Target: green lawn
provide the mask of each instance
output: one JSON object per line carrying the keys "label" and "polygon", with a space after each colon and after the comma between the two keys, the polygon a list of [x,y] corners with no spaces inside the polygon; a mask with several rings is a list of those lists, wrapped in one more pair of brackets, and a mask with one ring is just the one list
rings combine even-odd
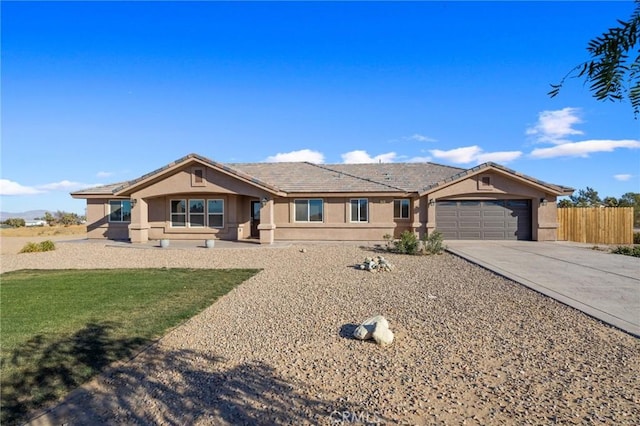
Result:
{"label": "green lawn", "polygon": [[257,270],[157,269],[105,270],[23,270],[0,275],[0,371],[1,405],[0,424],[16,424],[32,411],[58,398],[86,381],[114,361],[131,357],[146,344],[205,308],[239,284],[254,275]]}

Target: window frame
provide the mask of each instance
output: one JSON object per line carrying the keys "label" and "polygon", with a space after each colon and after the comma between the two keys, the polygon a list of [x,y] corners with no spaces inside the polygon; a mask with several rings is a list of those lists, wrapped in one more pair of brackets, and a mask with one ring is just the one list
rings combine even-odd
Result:
{"label": "window frame", "polygon": [[[369,203],[368,198],[352,198],[349,203],[350,207],[349,208],[349,213],[350,223],[369,223]],[[356,202],[355,206],[357,206],[357,220],[353,220],[354,214],[354,202]],[[362,220],[362,202],[364,202],[365,212],[365,216],[366,216],[364,220]]]}
{"label": "window frame", "polygon": [[[324,223],[324,199],[320,198],[310,198],[308,199],[295,199],[293,205],[294,213],[293,217],[295,223]],[[311,203],[315,201],[320,203],[320,220],[312,220],[312,212]],[[306,220],[298,220],[298,205],[306,205]]]}
{"label": "window frame", "polygon": [[[206,226],[210,228],[224,228],[225,223],[224,216],[224,199],[220,198],[221,199],[206,199]],[[210,201],[217,201],[221,202],[222,210],[220,213],[216,212],[210,212]],[[222,220],[219,226],[215,225],[211,225],[211,219],[212,214],[214,216],[221,216]]]}
{"label": "window frame", "polygon": [[[109,210],[108,215],[108,223],[131,223],[131,214],[132,208],[130,199],[114,199],[108,201]],[[113,211],[112,208],[112,204],[118,203],[120,204],[119,208],[120,214],[120,220],[112,220]],[[125,217],[124,210],[125,212],[125,203],[129,204],[128,205],[128,221]]]}
{"label": "window frame", "polygon": [[[401,198],[403,199],[394,199],[393,202],[393,215],[394,219],[408,219],[410,218],[410,214],[411,206],[410,199],[406,198]],[[399,204],[399,211],[400,215],[396,217],[396,202],[400,203]],[[406,217],[402,215],[404,210],[403,208],[403,204],[406,204]]]}
{"label": "window frame", "polygon": [[[212,228],[217,229],[224,228],[225,224],[225,202],[224,198],[213,198],[209,199],[201,198],[182,198],[180,199],[171,199],[169,202],[169,224],[171,228],[175,228],[182,229],[186,228],[193,229],[201,229]],[[210,212],[209,202],[218,200],[221,204],[221,212]],[[210,220],[212,215],[222,217],[221,225],[212,225]],[[196,211],[192,211],[192,207],[198,202],[203,202],[203,208],[202,212]],[[182,203],[184,212],[174,211],[174,203]],[[202,223],[193,224],[192,217],[202,217]],[[183,218],[185,224],[176,224],[174,217],[179,218]]]}
{"label": "window frame", "polygon": [[[170,219],[170,228],[188,228],[188,199],[171,199],[169,203]],[[174,202],[183,203],[183,208],[184,212],[174,212],[173,210]],[[183,216],[184,218],[183,225],[174,225],[174,216]]]}

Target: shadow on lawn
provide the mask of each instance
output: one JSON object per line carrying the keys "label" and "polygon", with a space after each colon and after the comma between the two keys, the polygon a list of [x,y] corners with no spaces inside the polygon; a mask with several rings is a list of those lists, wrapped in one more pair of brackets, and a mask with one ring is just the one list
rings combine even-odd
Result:
{"label": "shadow on lawn", "polygon": [[[187,350],[165,351],[157,345],[149,347],[132,362],[120,365],[103,374],[91,388],[79,388],[59,406],[44,415],[47,424],[191,424],[201,422],[211,424],[250,424],[254,425],[291,424],[334,424],[341,419],[359,417],[369,423],[388,423],[391,421],[373,412],[364,414],[363,407],[341,400],[324,399],[319,391],[302,382],[295,386],[280,376],[274,368],[262,362],[247,362],[236,365],[225,365],[224,360]],[[115,355],[125,358],[132,355],[142,341],[108,339],[109,328],[102,325],[92,324],[68,341],[45,344],[41,339],[30,343],[16,352],[15,361],[27,355],[31,348],[42,355],[34,371],[29,371],[21,381],[14,377],[9,385],[12,393],[6,393],[3,385],[3,425],[25,420],[25,416],[37,406],[34,402],[22,403],[19,398],[28,396],[32,386],[42,394],[52,391],[53,383],[63,382],[65,391],[75,388],[83,381],[72,377],[71,366],[54,368],[55,360],[72,354],[75,362],[88,368],[104,369]],[[66,355],[53,355],[61,349]]]}
{"label": "shadow on lawn", "polygon": [[15,349],[12,353],[3,355],[2,368],[14,370],[1,382],[2,391],[0,423],[4,425],[17,423],[23,420],[28,413],[45,405],[74,389],[91,377],[103,370],[114,361],[131,357],[146,341],[140,338],[126,339],[116,339],[110,336],[114,327],[111,323],[88,323],[84,328],[70,336],[37,336]]}

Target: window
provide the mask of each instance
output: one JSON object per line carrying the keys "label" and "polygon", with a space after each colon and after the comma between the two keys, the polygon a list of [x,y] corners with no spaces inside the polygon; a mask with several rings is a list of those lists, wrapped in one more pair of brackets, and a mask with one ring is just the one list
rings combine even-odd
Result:
{"label": "window", "polygon": [[394,218],[407,219],[409,218],[409,213],[410,199],[394,199]]}
{"label": "window", "polygon": [[131,222],[131,202],[128,200],[109,200],[109,222]]}
{"label": "window", "polygon": [[201,199],[191,199],[187,200],[184,199],[180,200],[170,200],[171,220],[171,227],[185,227],[200,228],[209,227],[220,228],[224,226],[224,200],[220,199],[211,199],[207,200]]}
{"label": "window", "polygon": [[220,199],[213,199],[208,201],[208,207],[207,205],[208,213],[208,227],[224,227],[224,200]]}
{"label": "window", "polygon": [[489,191],[493,189],[491,176],[489,175],[483,175],[485,176],[480,176],[478,180],[478,189],[480,190],[484,190]]}
{"label": "window", "polygon": [[323,200],[319,199],[311,199],[307,200],[294,200],[295,210],[295,222],[323,222]]}
{"label": "window", "polygon": [[171,227],[185,227],[187,222],[186,204],[186,200],[171,200]]}
{"label": "window", "polygon": [[189,200],[189,227],[205,227],[205,207],[204,200],[200,199],[196,199],[192,200]]}
{"label": "window", "polygon": [[351,222],[368,222],[368,199],[351,199],[350,202],[350,206],[351,212],[350,216],[351,218]]}
{"label": "window", "polygon": [[192,168],[191,171],[191,184],[192,186],[203,187],[206,185],[205,176],[205,172],[204,168],[199,167],[197,168]]}

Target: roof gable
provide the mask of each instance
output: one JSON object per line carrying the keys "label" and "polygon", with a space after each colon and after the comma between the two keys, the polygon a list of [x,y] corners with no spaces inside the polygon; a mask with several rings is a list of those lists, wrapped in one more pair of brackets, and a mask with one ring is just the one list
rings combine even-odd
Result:
{"label": "roof gable", "polygon": [[215,169],[218,171],[275,194],[282,194],[282,191],[274,185],[262,181],[253,176],[249,175],[224,164],[219,163],[197,154],[190,154],[173,162],[133,180],[126,182],[112,190],[114,195],[125,195],[151,183],[159,180],[175,171],[191,164],[198,164]]}
{"label": "roof gable", "polygon": [[421,196],[439,189],[453,184],[459,181],[479,174],[489,170],[493,170],[524,182],[530,185],[540,187],[549,192],[559,195],[567,195],[572,193],[575,189],[563,186],[556,185],[539,180],[503,166],[492,162],[487,162],[472,168],[464,170],[440,181],[424,187],[420,193]]}

